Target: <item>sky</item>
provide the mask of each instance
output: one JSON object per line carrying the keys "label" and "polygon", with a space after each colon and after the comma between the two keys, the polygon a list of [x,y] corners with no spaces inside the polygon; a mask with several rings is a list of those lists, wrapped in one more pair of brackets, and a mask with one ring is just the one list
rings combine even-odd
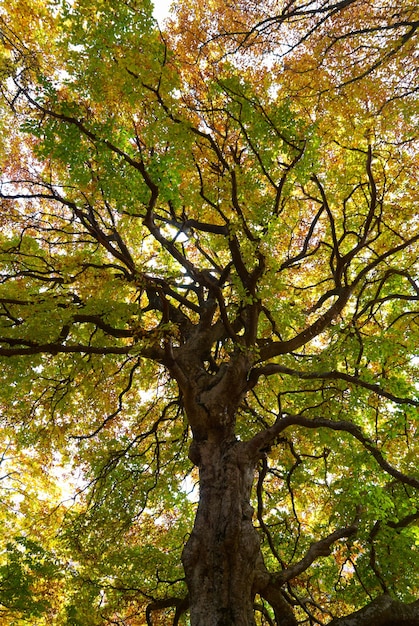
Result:
{"label": "sky", "polygon": [[172,4],[172,0],[154,0],[154,10],[153,12],[154,16],[158,21],[161,26],[163,20],[168,14],[170,5]]}

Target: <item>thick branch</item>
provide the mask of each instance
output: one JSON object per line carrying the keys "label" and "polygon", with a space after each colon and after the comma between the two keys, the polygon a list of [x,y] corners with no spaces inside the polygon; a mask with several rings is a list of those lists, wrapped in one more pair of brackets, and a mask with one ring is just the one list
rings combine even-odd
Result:
{"label": "thick branch", "polygon": [[419,626],[419,600],[410,604],[406,604],[392,598],[389,595],[385,594],[375,599],[369,604],[354,613],[342,618],[338,618],[330,622],[329,626],[370,626],[373,624],[375,626]]}
{"label": "thick branch", "polygon": [[173,626],[177,626],[179,624],[179,620],[182,614],[188,609],[189,605],[189,598],[176,598],[172,597],[174,598],[169,598],[158,600],[149,604],[146,609],[146,618],[148,626],[153,626],[152,618],[151,616],[154,611],[160,611],[164,609],[171,608],[175,608],[175,613],[172,624]]}
{"label": "thick branch", "polygon": [[[54,342],[43,344],[37,344],[34,342],[27,346],[20,342],[20,345],[15,347],[8,347],[0,346],[0,356],[10,357],[17,356],[29,356],[37,354],[47,354],[56,355],[60,353],[110,355],[108,354],[125,355],[135,351],[142,356],[153,359],[159,362],[164,362],[164,351],[157,346],[148,346],[143,348],[139,348],[133,344],[122,346],[107,345],[103,346],[97,346],[82,344],[66,344],[58,342]],[[3,340],[9,342],[9,339]]]}
{"label": "thick branch", "polygon": [[395,478],[397,481],[415,488],[419,490],[419,479],[412,476],[407,475],[393,467],[383,456],[370,439],[364,435],[361,428],[355,424],[345,420],[335,421],[325,418],[306,418],[301,415],[291,415],[279,416],[271,427],[261,431],[246,443],[249,456],[260,456],[261,451],[272,445],[281,432],[290,426],[296,425],[311,429],[328,428],[333,430],[346,432],[351,435],[360,442],[365,449],[369,451],[383,470]]}
{"label": "thick branch", "polygon": [[391,249],[376,257],[368,264],[363,267],[350,286],[343,287],[336,292],[338,297],[330,308],[314,322],[291,339],[285,341],[271,342],[260,346],[260,361],[265,361],[277,356],[290,353],[299,349],[323,332],[336,317],[342,312],[348,301],[355,287],[372,271],[381,263],[386,261],[390,257],[396,255],[419,241],[419,234],[415,234],[414,236]]}
{"label": "thick branch", "polygon": [[315,428],[324,427],[339,431],[347,432],[357,439],[371,454],[375,459],[382,469],[392,476],[400,482],[419,489],[419,479],[405,474],[399,471],[386,461],[382,454],[374,445],[369,438],[364,435],[360,427],[347,421],[335,421],[324,418],[319,418],[311,419],[305,418],[299,415],[287,416],[284,420],[290,419],[293,424],[303,426],[307,428]]}
{"label": "thick branch", "polygon": [[337,299],[331,307],[312,324],[291,339],[286,341],[272,342],[260,348],[260,360],[263,361],[281,355],[290,353],[297,350],[313,339],[326,329],[331,322],[339,315],[347,303],[351,293],[351,287],[342,288],[342,289]]}
{"label": "thick branch", "polygon": [[265,366],[253,369],[249,376],[249,388],[254,387],[258,379],[262,376],[268,376],[279,373],[296,377],[305,380],[342,380],[354,385],[367,389],[375,393],[379,396],[384,397],[398,404],[408,404],[414,406],[419,406],[419,401],[413,399],[400,397],[384,390],[379,384],[373,383],[369,383],[356,376],[334,370],[326,372],[306,372],[286,367],[279,364],[271,363]]}
{"label": "thick branch", "polygon": [[8,357],[13,356],[20,356],[40,354],[50,354],[55,355],[59,353],[103,354],[127,354],[132,350],[133,346],[93,346],[82,344],[77,344],[69,345],[51,342],[53,343],[41,344],[34,344],[27,347],[21,346],[8,348],[4,347],[0,347],[0,356],[4,356]]}
{"label": "thick branch", "polygon": [[337,540],[354,535],[357,531],[360,519],[359,516],[360,511],[358,509],[356,516],[353,522],[350,526],[337,530],[330,534],[326,537],[312,544],[305,555],[301,560],[290,567],[273,576],[274,582],[278,585],[282,585],[286,582],[293,579],[303,572],[318,558],[322,556],[329,556],[331,553],[331,547]]}
{"label": "thick branch", "polygon": [[281,589],[277,585],[269,584],[259,591],[260,596],[264,598],[270,605],[273,609],[275,614],[276,624],[280,624],[282,626],[297,626],[298,624],[291,607],[283,596]]}

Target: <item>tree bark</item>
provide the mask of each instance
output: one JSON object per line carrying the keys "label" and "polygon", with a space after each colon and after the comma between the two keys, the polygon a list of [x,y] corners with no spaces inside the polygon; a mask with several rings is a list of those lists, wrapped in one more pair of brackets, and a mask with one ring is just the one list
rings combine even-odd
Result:
{"label": "tree bark", "polygon": [[255,461],[248,456],[245,445],[235,440],[216,442],[207,440],[195,446],[194,454],[200,473],[200,500],[193,530],[183,552],[182,558],[189,592],[191,626],[254,626],[254,582],[260,550],[259,539],[252,522],[253,509],[250,504],[251,489],[254,478]]}
{"label": "tree bark", "polygon": [[385,594],[376,598],[370,603],[361,609],[345,617],[334,619],[328,626],[419,626],[419,600],[409,604],[405,604],[392,598],[391,596]]}

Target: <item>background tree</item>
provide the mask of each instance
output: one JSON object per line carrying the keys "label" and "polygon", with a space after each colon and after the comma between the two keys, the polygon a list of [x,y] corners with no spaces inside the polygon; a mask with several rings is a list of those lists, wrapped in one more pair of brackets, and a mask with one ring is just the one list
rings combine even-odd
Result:
{"label": "background tree", "polygon": [[[24,454],[26,440],[32,457],[81,471],[74,506],[68,506],[54,545],[47,536],[41,543],[46,562],[55,564],[43,574],[55,580],[61,607],[50,610],[49,624],[152,624],[233,625],[313,623],[353,624],[419,624],[417,558],[417,342],[418,338],[417,109],[414,60],[418,9],[407,2],[398,8],[355,1],[315,3],[277,2],[181,3],[164,33],[157,30],[149,1],[24,3],[19,0],[2,6],[2,125],[0,337],[3,421]],[[33,621],[37,591],[28,573],[24,595],[33,599],[20,609]]]}

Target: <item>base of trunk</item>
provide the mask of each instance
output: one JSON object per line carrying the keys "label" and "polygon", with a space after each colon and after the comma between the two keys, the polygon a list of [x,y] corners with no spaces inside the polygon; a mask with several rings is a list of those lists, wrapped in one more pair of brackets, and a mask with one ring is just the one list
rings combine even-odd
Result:
{"label": "base of trunk", "polygon": [[243,445],[237,442],[219,446],[205,442],[200,447],[200,500],[193,531],[184,549],[182,558],[189,592],[191,626],[251,626],[255,624],[253,614],[254,578],[260,549],[258,535],[252,524],[253,509],[250,504],[250,496],[254,475],[254,463],[245,457]]}

